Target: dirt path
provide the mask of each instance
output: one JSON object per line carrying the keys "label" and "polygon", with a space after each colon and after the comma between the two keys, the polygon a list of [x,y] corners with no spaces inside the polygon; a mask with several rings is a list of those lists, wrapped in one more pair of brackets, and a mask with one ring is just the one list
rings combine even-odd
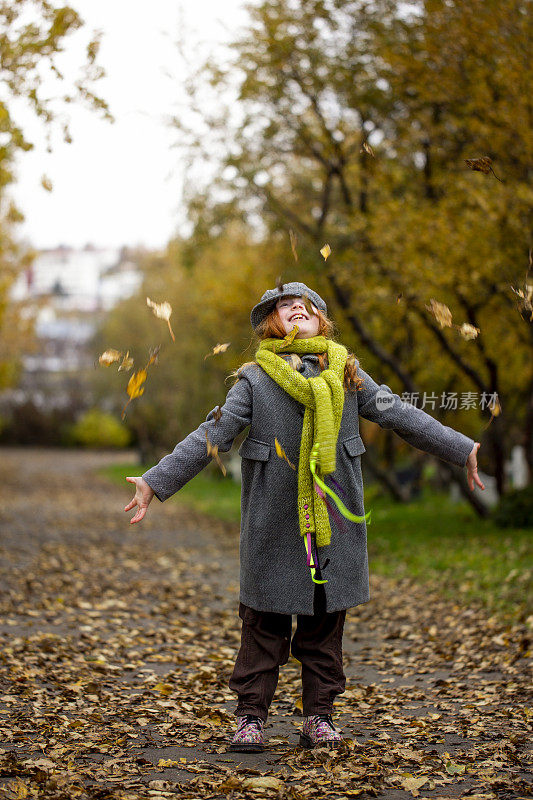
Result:
{"label": "dirt path", "polygon": [[94,475],[96,467],[125,456],[112,454],[0,448],[0,476],[3,493],[0,517],[0,797],[95,798],[270,796],[293,798],[321,797],[440,798],[525,798],[530,777],[526,764],[529,642],[525,625],[507,629],[478,610],[443,602],[437,594],[411,584],[372,577],[372,602],[348,612],[345,639],[347,690],[338,700],[336,718],[347,740],[342,752],[301,751],[298,744],[299,663],[292,659],[284,666],[266,730],[270,745],[264,755],[228,754],[225,747],[233,722],[234,696],[227,687],[239,641],[238,594],[238,529],[183,509],[173,502],[154,503],[142,524],[131,527],[123,508],[132,495],[128,485],[121,489]]}

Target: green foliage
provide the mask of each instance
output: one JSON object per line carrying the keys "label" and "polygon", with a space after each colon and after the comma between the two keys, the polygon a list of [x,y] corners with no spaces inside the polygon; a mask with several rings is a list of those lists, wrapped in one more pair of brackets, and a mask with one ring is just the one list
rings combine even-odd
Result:
{"label": "green foliage", "polygon": [[528,528],[533,528],[533,487],[531,485],[521,489],[512,490],[502,497],[497,506],[493,509],[492,518],[495,524],[503,528],[515,528],[517,527]]}
{"label": "green foliage", "polygon": [[[225,220],[246,219],[254,231],[260,217],[271,243],[286,249],[277,272],[283,272],[289,260],[288,228],[298,233],[300,260],[312,275],[313,286],[327,297],[343,332],[342,340],[359,356],[364,368],[397,391],[456,392],[460,408],[461,392],[474,392],[473,406],[446,416],[446,423],[478,440],[490,415],[489,402],[497,394],[504,412],[495,418],[479,454],[480,467],[494,473],[503,489],[505,453],[528,431],[532,374],[530,312],[511,287],[524,291],[530,236],[532,130],[529,99],[533,70],[529,54],[531,2],[512,0],[499,2],[444,0],[406,4],[388,0],[313,0],[302,2],[264,0],[249,6],[249,22],[232,44],[228,60],[208,60],[189,82],[192,115],[181,114],[175,125],[184,133],[213,90],[229,100],[203,116],[205,135],[190,138],[191,162],[201,163],[214,152],[222,153],[216,177],[205,187],[198,172],[190,170],[189,215],[198,238],[217,237]],[[466,159],[489,156],[502,182],[467,167]],[[431,299],[449,306],[454,325],[443,328],[431,310]],[[318,252],[326,240],[333,249],[326,267]],[[463,324],[480,329],[477,338],[468,338]],[[527,457],[533,467],[533,438],[528,436]],[[363,149],[368,142],[375,156]]]}
{"label": "green foliage", "polygon": [[[21,351],[28,351],[35,346],[32,317],[22,313],[17,303],[8,303],[9,289],[20,272],[30,265],[36,254],[32,247],[17,241],[17,225],[25,218],[5,190],[16,180],[14,162],[34,146],[16,120],[16,108],[22,100],[42,123],[49,150],[53,131],[59,124],[65,141],[72,142],[68,120],[62,111],[74,102],[83,103],[86,107],[103,112],[105,119],[112,120],[107,103],[92,92],[91,85],[105,75],[96,62],[101,34],[96,32],[87,43],[77,75],[72,61],[66,80],[56,64],[57,57],[64,52],[67,40],[84,26],[83,20],[75,10],[66,4],[56,9],[48,0],[13,0],[0,3],[0,65],[2,88],[0,103],[0,130],[2,138],[0,149],[0,389],[16,383]],[[50,191],[53,185],[47,176],[42,176],[41,186]]]}
{"label": "green foliage", "polygon": [[[224,521],[238,523],[240,516],[240,498],[241,488],[240,483],[233,480],[228,476],[224,477],[218,468],[209,470],[210,464],[202,472],[184,486],[175,496],[177,501],[197,511]],[[141,475],[154,464],[149,463],[143,466],[138,466],[115,464],[104,468],[99,472],[102,476],[110,479],[118,485],[126,486],[125,475]]]}
{"label": "green foliage", "polygon": [[131,432],[112,415],[95,408],[84,413],[78,421],[70,428],[69,435],[70,441],[75,444],[79,444],[85,447],[100,448],[124,448],[131,442],[132,437]]}

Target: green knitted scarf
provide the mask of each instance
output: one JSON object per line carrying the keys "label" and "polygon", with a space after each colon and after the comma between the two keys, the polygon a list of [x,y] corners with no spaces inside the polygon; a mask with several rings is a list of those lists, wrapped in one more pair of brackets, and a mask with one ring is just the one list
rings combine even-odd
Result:
{"label": "green knitted scarf", "polygon": [[[313,476],[310,466],[311,452],[316,453],[316,468],[324,475],[334,472],[336,468],[336,448],[344,404],[344,373],[348,352],[344,346],[320,335],[305,339],[295,338],[290,344],[282,339],[271,338],[262,340],[256,353],[256,361],[272,379],[297,401],[305,405],[298,469],[298,512],[301,535],[315,534],[317,546],[329,545],[331,540],[331,530],[326,503],[313,488]],[[327,353],[329,365],[319,376],[306,378],[279,355],[280,352],[289,353]]]}

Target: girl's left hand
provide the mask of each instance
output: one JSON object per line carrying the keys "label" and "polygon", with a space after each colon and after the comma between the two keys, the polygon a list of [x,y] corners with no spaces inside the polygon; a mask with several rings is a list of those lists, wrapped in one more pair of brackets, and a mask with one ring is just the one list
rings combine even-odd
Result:
{"label": "girl's left hand", "polygon": [[476,442],[466,462],[467,472],[467,480],[470,490],[474,491],[474,481],[482,490],[485,488],[478,475],[477,466],[477,452],[480,446],[480,443]]}

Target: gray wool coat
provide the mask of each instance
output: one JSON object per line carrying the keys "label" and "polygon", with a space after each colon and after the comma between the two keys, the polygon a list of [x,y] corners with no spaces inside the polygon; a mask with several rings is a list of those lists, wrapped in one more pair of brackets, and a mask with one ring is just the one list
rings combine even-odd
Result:
{"label": "gray wool coat", "polygon": [[[300,534],[297,513],[297,472],[276,455],[274,440],[276,436],[292,463],[298,465],[304,406],[289,395],[258,365],[248,365],[241,373],[242,377],[228,391],[220,420],[215,422],[215,409],[211,410],[204,421],[156,465],[144,473],[143,477],[161,501],[168,499],[204,468],[211,459],[207,454],[205,434],[223,452],[230,450],[236,436],[250,424],[250,431],[239,449],[242,473],[240,550],[240,601],[255,610],[291,614],[313,615],[314,584],[306,560],[305,542]],[[464,466],[475,441],[441,423],[421,409],[403,401],[385,384],[378,385],[358,364],[358,373],[364,380],[362,389],[345,392],[345,400],[337,448],[335,479],[345,491],[344,503],[356,515],[365,515],[361,461],[365,446],[359,432],[359,415],[393,431],[412,446],[458,466]],[[331,559],[323,573],[328,612],[352,607],[370,600],[366,522],[354,523],[343,517],[345,529],[340,531],[330,515],[331,545],[319,548],[320,564]],[[306,377],[321,374],[316,354],[303,354],[300,372]],[[371,520],[370,531],[377,524]]]}

